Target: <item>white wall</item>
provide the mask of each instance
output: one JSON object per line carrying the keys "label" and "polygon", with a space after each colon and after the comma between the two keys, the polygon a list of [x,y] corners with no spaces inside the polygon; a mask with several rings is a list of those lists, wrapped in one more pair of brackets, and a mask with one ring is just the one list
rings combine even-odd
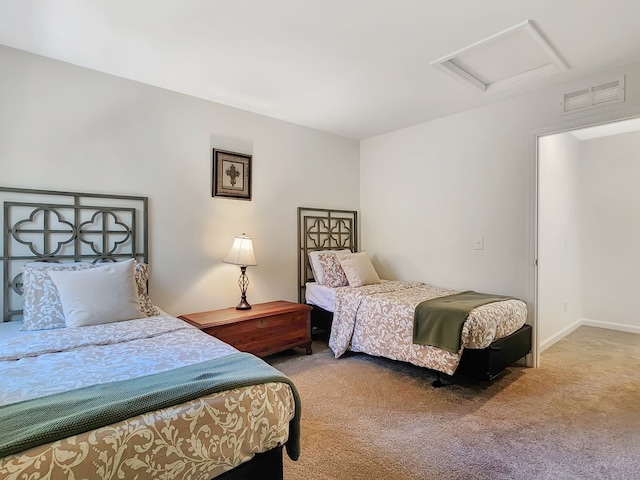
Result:
{"label": "white wall", "polygon": [[[535,158],[535,135],[541,133],[549,133],[640,113],[640,64],[633,64],[586,79],[543,90],[365,140],[361,142],[360,199],[363,247],[373,255],[374,263],[384,277],[427,281],[449,287],[515,295],[525,300],[532,311],[534,304],[534,282],[535,224],[534,220]],[[626,103],[566,116],[561,115],[562,93],[605,81],[621,74],[626,74]],[[484,250],[474,250],[475,238],[484,237]]]}
{"label": "white wall", "polygon": [[640,131],[582,141],[582,261],[583,317],[605,326],[609,323],[640,332],[640,316],[636,304],[640,287],[640,190],[637,183],[640,178]]}
{"label": "white wall", "polygon": [[538,304],[539,340],[542,349],[568,333],[579,325],[582,315],[580,202],[581,204],[581,142],[568,132],[539,138],[538,187]]}
{"label": "white wall", "polygon": [[[526,276],[527,258],[522,247],[527,244],[526,221],[529,192],[526,180],[529,167],[526,161],[517,161],[518,157],[528,159],[528,141],[524,118],[509,112],[505,104],[497,104],[490,107],[494,112],[478,109],[363,141],[361,145],[361,201],[363,246],[371,253],[383,277],[425,281],[452,288],[473,289],[522,295],[526,292],[521,280]],[[476,237],[483,237],[484,250],[474,250]]]}
{"label": "white wall", "polygon": [[[150,196],[151,253],[152,275],[150,286],[152,299],[169,313],[177,314],[236,305],[240,297],[237,281],[240,268],[220,262],[230,248],[233,236],[244,232],[253,237],[258,266],[249,268],[248,300],[253,303],[281,299],[297,301],[296,207],[311,206],[357,209],[359,205],[359,143],[321,132],[0,46],[0,186],[141,195]],[[211,197],[211,150],[213,146],[253,154],[253,200],[249,202]]]}

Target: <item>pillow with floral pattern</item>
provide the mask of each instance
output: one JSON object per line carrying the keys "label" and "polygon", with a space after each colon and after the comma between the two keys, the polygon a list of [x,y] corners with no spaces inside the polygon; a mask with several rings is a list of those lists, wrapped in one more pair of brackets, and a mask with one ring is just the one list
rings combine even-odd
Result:
{"label": "pillow with floral pattern", "polygon": [[138,290],[139,301],[142,312],[148,317],[158,315],[160,315],[160,312],[153,304],[148,293],[147,285],[150,273],[150,265],[143,263],[136,263],[135,268],[135,279]]}
{"label": "pillow with floral pattern", "polygon": [[340,263],[336,254],[328,253],[322,253],[318,257],[323,272],[322,279],[322,285],[329,287],[335,287],[348,286],[349,284],[345,273]]}

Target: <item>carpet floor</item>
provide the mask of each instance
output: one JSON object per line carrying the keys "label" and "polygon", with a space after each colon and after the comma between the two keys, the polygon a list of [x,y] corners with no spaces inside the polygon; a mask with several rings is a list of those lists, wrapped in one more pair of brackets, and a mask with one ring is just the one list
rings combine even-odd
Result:
{"label": "carpet floor", "polygon": [[314,342],[314,355],[306,356],[293,351],[272,357],[268,361],[290,376],[298,387],[302,401],[302,454],[296,463],[285,457],[285,480],[321,480],[538,479],[640,479],[640,335],[588,327],[581,327],[542,353],[540,368],[511,367],[491,384],[460,379],[440,389],[431,388],[434,372],[406,364],[360,354],[335,359],[325,343]]}

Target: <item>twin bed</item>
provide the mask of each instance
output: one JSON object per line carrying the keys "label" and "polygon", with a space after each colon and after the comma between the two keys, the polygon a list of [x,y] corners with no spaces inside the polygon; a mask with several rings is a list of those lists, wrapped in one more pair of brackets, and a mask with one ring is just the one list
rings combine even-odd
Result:
{"label": "twin bed", "polygon": [[[314,328],[330,332],[329,345],[337,358],[348,350],[410,363],[436,371],[438,376],[432,385],[441,387],[440,372],[450,376],[459,373],[476,379],[491,381],[508,366],[531,352],[531,327],[525,324],[527,317],[526,303],[512,297],[472,308],[462,326],[459,348],[449,349],[436,346],[414,343],[414,316],[417,306],[425,301],[455,295],[460,292],[418,282],[380,280],[367,262],[366,253],[361,252],[358,257],[352,253],[358,251],[357,212],[351,211],[299,207],[298,212],[298,240],[300,301],[313,305],[312,322]],[[332,254],[340,259],[345,275],[341,278]],[[353,268],[355,258],[360,263]]]}
{"label": "twin bed", "polygon": [[3,321],[0,328],[0,478],[85,478],[282,479],[283,447],[294,460],[299,454],[300,399],[291,380],[261,360],[238,350],[163,312],[153,305],[146,291],[149,269],[147,258],[147,198],[141,197],[84,194],[0,188],[3,205],[2,223]]}

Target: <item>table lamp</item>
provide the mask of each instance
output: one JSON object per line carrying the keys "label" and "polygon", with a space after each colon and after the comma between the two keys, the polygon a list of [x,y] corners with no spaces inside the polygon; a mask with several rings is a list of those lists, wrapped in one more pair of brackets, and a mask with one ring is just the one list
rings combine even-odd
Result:
{"label": "table lamp", "polygon": [[231,249],[223,261],[226,263],[239,265],[241,269],[241,274],[238,281],[238,284],[241,290],[241,298],[240,303],[235,308],[239,310],[247,310],[252,308],[246,299],[246,292],[249,282],[246,272],[247,266],[253,266],[257,265],[253,250],[252,239],[244,234],[235,237]]}

